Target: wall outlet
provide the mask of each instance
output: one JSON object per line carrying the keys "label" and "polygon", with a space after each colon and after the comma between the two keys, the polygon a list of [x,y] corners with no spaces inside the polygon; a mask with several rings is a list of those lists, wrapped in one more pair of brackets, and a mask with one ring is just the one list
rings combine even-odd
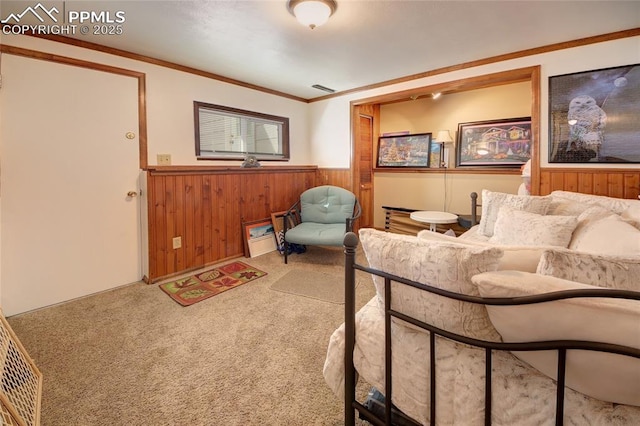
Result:
{"label": "wall outlet", "polygon": [[178,249],[182,247],[181,237],[179,235],[178,237],[174,237],[172,240],[172,243],[173,249]]}
{"label": "wall outlet", "polygon": [[169,154],[158,154],[157,157],[157,164],[160,165],[171,165],[171,155]]}

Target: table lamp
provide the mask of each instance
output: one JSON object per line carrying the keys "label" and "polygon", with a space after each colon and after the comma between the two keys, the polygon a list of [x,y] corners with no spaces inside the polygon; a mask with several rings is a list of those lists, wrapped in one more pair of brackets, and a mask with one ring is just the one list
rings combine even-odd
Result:
{"label": "table lamp", "polygon": [[453,140],[448,130],[439,130],[436,137],[436,142],[441,145],[440,154],[440,158],[439,167],[446,167],[445,156],[445,144],[453,143]]}

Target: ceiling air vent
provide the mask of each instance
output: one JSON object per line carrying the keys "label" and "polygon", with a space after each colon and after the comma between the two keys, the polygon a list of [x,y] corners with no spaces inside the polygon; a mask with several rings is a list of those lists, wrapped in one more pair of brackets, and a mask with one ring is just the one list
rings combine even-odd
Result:
{"label": "ceiling air vent", "polygon": [[315,84],[311,87],[330,93],[334,93],[335,91],[336,90],[317,84]]}

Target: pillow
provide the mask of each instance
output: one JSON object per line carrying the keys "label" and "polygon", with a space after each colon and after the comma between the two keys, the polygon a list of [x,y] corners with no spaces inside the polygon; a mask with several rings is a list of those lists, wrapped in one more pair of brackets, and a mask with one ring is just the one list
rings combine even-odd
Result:
{"label": "pillow", "polygon": [[568,248],[573,250],[594,253],[622,256],[640,256],[640,229],[636,228],[616,214],[611,214],[607,216],[597,218],[594,220],[586,220],[575,230]]}
{"label": "pillow", "polygon": [[457,237],[459,240],[463,240],[467,241],[467,240],[484,242],[488,242],[489,237],[484,235],[479,232],[479,224],[473,226],[468,230]]}
{"label": "pillow", "polygon": [[595,286],[624,290],[640,291],[640,258],[609,256],[579,252],[563,249],[549,249],[542,253],[536,272],[542,275],[548,275],[567,280]]}
{"label": "pillow", "polygon": [[598,205],[612,211],[617,214],[621,214],[625,210],[638,201],[636,200],[626,199],[588,194],[567,191],[558,190],[551,192],[550,197],[555,200],[559,198],[572,200],[581,204],[594,205]]}
{"label": "pillow", "polygon": [[557,198],[553,198],[546,213],[548,215],[557,215],[574,216],[578,216],[586,210],[591,207],[591,205],[578,202],[573,200],[556,197]]}
{"label": "pillow", "polygon": [[571,241],[572,235],[578,223],[576,216],[553,216],[543,215],[517,210],[506,206],[499,209],[493,235],[489,240],[489,243],[511,245],[538,246],[552,246],[567,247]]}
{"label": "pillow", "polygon": [[[491,320],[505,342],[516,342],[558,340],[580,340],[611,343],[640,349],[640,301],[602,298],[576,298],[538,304],[515,306],[486,306]],[[640,406],[640,359],[620,355],[590,351],[568,350],[567,354],[566,375],[566,386],[599,400],[622,404]],[[596,287],[551,277],[517,271],[500,271],[480,274],[473,278],[483,297],[513,297],[573,289],[584,289]],[[519,352],[515,355],[552,379],[556,379],[557,363],[557,351]]]}
{"label": "pillow", "polygon": [[[472,276],[482,272],[496,270],[499,260],[502,256],[502,250],[492,247],[475,247],[423,240],[414,236],[394,234],[371,229],[360,229],[359,234],[364,252],[371,267],[388,273],[450,291],[472,295],[479,295],[477,288],[471,281]],[[450,299],[396,283],[392,287],[392,305],[394,309],[420,320],[453,332],[476,338],[497,341],[499,337],[489,320],[484,306]],[[384,309],[384,278],[373,276],[379,307]]]}
{"label": "pillow", "polygon": [[509,194],[484,190],[482,192],[482,209],[479,229],[478,231],[482,234],[489,237],[493,235],[495,223],[499,209],[503,206],[509,206],[515,209],[527,211],[540,214],[546,214],[552,198],[546,197]]}
{"label": "pillow", "polygon": [[574,232],[572,236],[572,240],[569,244],[570,247],[573,241],[575,237],[580,235],[585,227],[587,227],[594,222],[603,218],[611,216],[613,214],[612,211],[596,205],[588,206],[585,210],[577,216],[578,223]]}
{"label": "pillow", "polygon": [[[518,270],[528,272],[536,272],[540,258],[545,249],[544,247],[508,246],[500,246],[499,248],[503,251],[504,255],[499,261],[497,270]],[[495,245],[480,241],[467,239],[453,238],[440,233],[423,230],[418,233],[418,238],[424,240],[438,241],[461,245],[485,247],[495,247]]]}
{"label": "pillow", "polygon": [[621,218],[623,219],[637,228],[640,229],[640,200],[634,203],[620,214]]}

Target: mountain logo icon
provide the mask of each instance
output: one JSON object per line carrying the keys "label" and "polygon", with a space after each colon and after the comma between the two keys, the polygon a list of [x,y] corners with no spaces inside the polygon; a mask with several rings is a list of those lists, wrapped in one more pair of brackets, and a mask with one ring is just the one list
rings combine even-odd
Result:
{"label": "mountain logo icon", "polygon": [[44,16],[48,16],[52,21],[57,23],[58,21],[54,13],[58,15],[59,11],[55,6],[49,10],[40,3],[38,3],[33,7],[30,6],[24,9],[24,11],[18,14],[12,13],[7,16],[4,20],[0,21],[3,24],[10,23],[11,20],[15,24],[19,23],[22,18],[26,15],[30,14],[36,17],[41,23],[45,22]]}

